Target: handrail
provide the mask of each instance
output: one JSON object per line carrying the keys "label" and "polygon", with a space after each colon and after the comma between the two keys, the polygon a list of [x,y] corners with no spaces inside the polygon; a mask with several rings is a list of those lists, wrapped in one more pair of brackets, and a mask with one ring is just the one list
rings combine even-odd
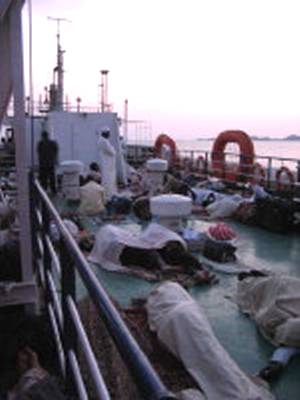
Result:
{"label": "handrail", "polygon": [[70,350],[68,354],[70,365],[74,375],[76,376],[76,384],[77,388],[78,396],[80,400],[88,400],[88,395],[81,376],[79,367],[76,356],[74,352],[75,351]]}
{"label": "handrail", "polygon": [[98,372],[97,362],[93,353],[86,334],[81,322],[80,323],[80,318],[77,310],[73,300],[69,295],[67,301],[70,312],[72,317],[72,321],[75,326],[81,346],[86,349],[85,355],[88,364],[89,364],[91,372],[94,378],[94,380],[97,384],[95,388],[98,395],[101,400],[109,400],[110,398],[109,394],[106,388],[105,383],[102,377]]}
{"label": "handrail", "polygon": [[[242,155],[238,153],[226,151],[222,152],[205,150],[199,150],[179,149],[178,152],[186,154],[187,153],[189,154],[193,153],[198,154],[196,153],[224,154],[225,156],[228,155],[239,157],[241,156],[245,158],[249,157],[253,157],[252,156],[245,154]],[[275,160],[281,161],[300,162],[300,159],[287,157],[271,156],[266,156],[255,154],[254,158],[262,159],[266,159],[267,160],[271,158]]]}
{"label": "handrail", "polygon": [[[276,171],[285,163],[289,163],[288,167],[295,178],[296,186],[300,183],[300,159],[287,157],[265,156],[254,155],[254,163],[247,163],[247,159],[251,156],[230,152],[214,152],[206,150],[193,150],[181,149],[177,151],[177,159],[175,167],[186,170],[186,159],[191,159],[191,165],[190,172],[197,173],[198,169],[196,162],[200,154],[205,161],[204,166],[199,172],[200,172],[202,176],[216,176],[220,178],[225,182],[232,182],[234,181],[243,183],[257,181],[255,180],[260,178],[257,175],[254,167],[257,162],[261,161],[265,172],[263,177],[261,178],[269,189],[278,188],[273,185],[277,183]],[[222,155],[222,159],[219,160],[213,169],[212,164],[209,160],[212,155]],[[226,156],[235,156],[235,160],[226,161]],[[239,168],[232,171],[232,164],[238,164]],[[228,178],[228,173],[231,174],[232,172],[236,174]],[[294,190],[294,185],[290,185],[290,189]]]}
{"label": "handrail", "polygon": [[79,273],[100,316],[103,320],[108,330],[114,341],[119,352],[132,375],[135,383],[145,399],[158,400],[171,400],[176,398],[164,385],[156,373],[145,355],[133,337],[99,281],[91,269],[90,266],[78,247],[75,241],[61,219],[57,211],[52,204],[39,182],[35,179],[33,183],[43,204],[46,208],[51,218],[55,223],[61,236],[62,240],[74,262],[74,266]]}

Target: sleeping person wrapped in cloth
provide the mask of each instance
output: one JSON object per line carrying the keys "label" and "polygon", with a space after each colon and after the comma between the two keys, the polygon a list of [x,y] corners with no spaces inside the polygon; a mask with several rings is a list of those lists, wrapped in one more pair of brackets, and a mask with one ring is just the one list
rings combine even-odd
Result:
{"label": "sleeping person wrapped in cloth", "polygon": [[96,235],[94,246],[89,256],[89,260],[94,263],[99,264],[105,269],[113,271],[120,271],[128,269],[131,267],[139,267],[149,271],[159,271],[171,266],[180,268],[181,270],[190,275],[196,274],[200,281],[207,283],[212,283],[215,279],[214,275],[204,270],[200,262],[192,255],[188,253],[185,241],[176,233],[157,223],[151,223],[145,230],[140,233],[133,233],[123,228],[112,225],[106,225],[100,228]]}

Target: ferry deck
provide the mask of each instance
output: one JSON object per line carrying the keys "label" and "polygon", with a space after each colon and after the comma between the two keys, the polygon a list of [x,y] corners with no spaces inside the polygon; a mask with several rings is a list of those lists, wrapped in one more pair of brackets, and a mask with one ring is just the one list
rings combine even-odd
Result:
{"label": "ferry deck", "polygon": [[[224,347],[243,370],[250,374],[255,374],[266,365],[273,352],[274,347],[264,339],[257,329],[253,321],[241,313],[234,301],[237,283],[237,275],[220,272],[216,272],[219,283],[212,286],[202,285],[193,287],[189,291],[192,296],[204,309],[216,335]],[[291,234],[285,235],[269,232],[259,228],[247,226],[233,221],[226,221],[237,233],[238,237],[237,248],[237,256],[245,264],[255,269],[261,267],[271,271],[300,277],[299,269],[300,243],[298,234]],[[104,287],[112,298],[116,299],[120,305],[125,307],[130,305],[131,298],[146,297],[155,283],[134,277],[106,271],[98,266],[90,264],[92,269]],[[300,367],[300,359],[297,355],[290,363],[278,380],[270,387],[278,400],[298,400],[300,391],[300,383],[299,379]],[[211,222],[199,220],[196,216],[192,216],[188,222],[188,226],[203,231]],[[130,217],[117,224],[136,233],[141,229],[140,225]],[[95,234],[100,226],[94,218],[86,218],[85,223],[87,229]],[[78,295],[81,299],[85,294],[78,279]]]}

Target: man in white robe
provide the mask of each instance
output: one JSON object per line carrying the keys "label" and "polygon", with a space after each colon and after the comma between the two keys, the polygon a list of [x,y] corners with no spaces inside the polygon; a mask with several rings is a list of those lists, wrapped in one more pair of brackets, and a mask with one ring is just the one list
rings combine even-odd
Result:
{"label": "man in white robe", "polygon": [[98,145],[99,145],[100,157],[100,166],[101,172],[102,182],[106,195],[107,202],[109,201],[113,195],[117,193],[117,186],[116,163],[116,152],[109,140],[110,132],[108,128],[104,128],[101,134]]}

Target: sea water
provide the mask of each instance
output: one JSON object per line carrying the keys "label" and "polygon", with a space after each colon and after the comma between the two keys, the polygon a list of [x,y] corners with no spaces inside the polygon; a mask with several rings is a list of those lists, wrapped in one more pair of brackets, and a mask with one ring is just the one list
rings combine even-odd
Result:
{"label": "sea water", "polygon": [[[272,157],[271,164],[272,169],[276,170],[282,166],[285,166],[289,168],[294,172],[299,168],[300,156],[300,141],[278,140],[258,140],[253,141],[254,151],[256,157],[255,161],[260,163],[263,167],[267,167],[270,161],[267,157]],[[176,143],[180,151],[181,150],[198,150],[212,152],[214,140],[178,140]],[[239,149],[237,144],[227,144],[225,150],[227,152],[231,152],[239,154]]]}
{"label": "sea water", "polygon": [[[255,154],[258,156],[276,157],[283,158],[292,158],[300,160],[300,141],[284,140],[259,140],[253,142]],[[180,150],[191,150],[212,151],[214,140],[179,140],[175,142]],[[226,146],[226,151],[231,151],[229,146],[228,150]]]}
{"label": "sea water", "polygon": [[[300,141],[284,140],[255,140],[253,143],[256,159],[255,161],[260,163],[262,166],[267,167],[269,162],[268,157],[272,157],[272,162],[271,167],[275,169],[285,166],[294,171],[298,169],[297,165],[300,160]],[[213,148],[214,140],[199,140],[195,139],[193,140],[175,140],[178,149],[188,151],[204,151],[211,152]],[[231,144],[226,145],[225,151],[227,152],[239,154],[239,149],[237,144]],[[145,142],[146,145],[152,145],[155,143]],[[237,159],[233,159],[232,162],[237,162]],[[226,160],[230,161],[226,156]],[[295,161],[290,161],[292,159]]]}

